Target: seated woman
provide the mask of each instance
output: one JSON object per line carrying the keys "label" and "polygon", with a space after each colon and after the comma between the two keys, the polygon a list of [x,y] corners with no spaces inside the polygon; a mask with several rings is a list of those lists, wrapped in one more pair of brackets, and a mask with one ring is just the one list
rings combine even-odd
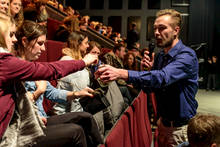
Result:
{"label": "seated woman", "polygon": [[124,63],[124,68],[128,70],[137,70],[136,65],[135,57],[133,53],[130,52],[126,54],[124,58],[123,65]]}
{"label": "seated woman", "polygon": [[[85,136],[83,129],[79,126],[72,123],[47,126],[44,126],[41,120],[38,116],[36,111],[33,106],[31,101],[26,97],[28,96],[23,86],[22,81],[29,80],[50,80],[59,78],[75,71],[83,69],[85,65],[89,65],[98,59],[94,55],[90,55],[86,56],[83,60],[73,61],[75,60],[64,61],[60,61],[48,63],[35,63],[22,60],[12,55],[10,52],[16,39],[15,34],[15,24],[11,22],[11,18],[7,16],[0,13],[0,57],[0,109],[0,129],[0,136],[1,140],[0,142],[0,146],[26,146],[35,144],[37,146],[53,146],[57,144],[61,146],[67,145],[77,145],[86,146]],[[33,31],[32,26],[28,26],[27,31],[38,32],[43,32],[44,35],[42,36],[43,40],[41,40],[43,44],[34,41],[31,42],[32,45],[37,44],[38,48],[44,48],[45,34],[45,29],[39,26],[35,26]],[[28,36],[22,39],[22,42],[27,42],[31,40],[33,36]],[[35,55],[39,56],[41,51],[37,51]],[[91,115],[85,114],[89,117],[86,119],[90,119]],[[61,136],[66,136],[66,139],[65,139]]]}
{"label": "seated woman", "polygon": [[[114,124],[118,119],[126,107],[123,97],[118,86],[115,81],[111,81],[113,82],[108,83],[108,88],[106,93],[106,97],[110,104],[110,106],[106,109],[103,110],[104,118],[104,123],[105,131],[111,129]],[[87,53],[96,54],[99,56],[100,56],[101,50],[102,49],[100,44],[94,41],[90,41],[89,44],[89,46],[87,50]],[[95,78],[95,73],[99,67],[103,66],[103,64],[100,59],[98,63],[99,64],[94,64],[91,66],[89,66],[89,69],[91,73],[90,76],[91,82],[94,82]]]}
{"label": "seated woman", "polygon": [[[45,51],[44,41],[45,43],[46,36],[45,32],[42,31],[37,23],[30,21],[25,21],[23,25],[19,29],[17,32],[17,39],[18,39],[17,43],[18,47],[16,50],[17,55],[25,60],[32,61],[36,60],[40,57],[41,51]],[[51,126],[54,130],[56,127],[57,133],[64,131],[63,128],[59,128],[59,125],[66,124],[74,125],[78,125],[83,128],[86,136],[91,136],[86,139],[92,138],[92,140],[87,140],[87,144],[90,146],[97,145],[102,142],[101,141],[100,135],[98,131],[97,126],[92,116],[87,113],[84,112],[80,113],[67,113],[63,115],[54,116],[47,118],[43,118],[46,124],[49,131],[48,132],[47,137],[53,137],[58,134],[51,134],[49,129]],[[73,92],[62,90],[55,89],[54,87],[44,81],[37,81],[35,85],[34,81],[29,81],[25,83],[25,87],[32,92],[32,96],[33,96],[32,100],[37,100],[36,103],[40,111],[40,115],[43,117],[47,117],[42,105],[43,99],[43,95],[41,95],[43,91],[46,91],[44,96],[47,98],[52,99],[57,102],[64,102],[68,100],[70,101],[77,97],[78,98],[82,96],[91,96],[93,95],[89,92],[93,92],[93,90],[89,88],[86,88],[79,92]],[[45,143],[45,146],[49,146],[48,145],[46,138],[45,140],[39,143],[42,145],[42,142]],[[62,141],[57,139],[58,143]],[[38,28],[38,30],[34,31],[35,28]],[[41,99],[37,99],[40,95]],[[67,137],[66,135],[62,137]],[[51,143],[49,144],[55,144]],[[40,86],[35,86],[38,85]]]}
{"label": "seated woman", "polygon": [[[88,38],[86,34],[82,32],[71,32],[68,38],[67,45],[68,48],[64,48],[61,52],[65,55],[60,59],[63,60],[82,59],[82,58],[86,53],[86,51],[89,46],[88,42]],[[60,79],[57,86],[60,89],[62,89],[70,91],[78,91],[83,89],[86,87],[90,86],[90,77],[89,72],[87,68],[84,68],[83,70],[76,72],[65,77]],[[71,103],[63,104],[56,104],[54,107],[56,115],[57,114],[63,114],[69,112],[82,112],[84,111],[79,101],[79,99],[75,99],[70,102]],[[104,136],[103,113],[102,111],[98,111],[100,112],[94,114],[94,117],[99,128],[101,134]]]}
{"label": "seated woman", "polygon": [[20,26],[22,24],[23,20],[23,9],[21,0],[10,0],[10,12],[12,17],[13,17],[15,21],[17,26]]}
{"label": "seated woman", "polygon": [[66,42],[68,40],[68,36],[69,36],[71,32],[76,31],[80,31],[79,24],[80,23],[79,19],[75,16],[68,16],[64,18],[63,22],[56,31],[55,33],[54,40],[59,41]]}
{"label": "seated woman", "polygon": [[8,15],[10,14],[9,7],[9,0],[0,0],[0,12],[4,13]]}

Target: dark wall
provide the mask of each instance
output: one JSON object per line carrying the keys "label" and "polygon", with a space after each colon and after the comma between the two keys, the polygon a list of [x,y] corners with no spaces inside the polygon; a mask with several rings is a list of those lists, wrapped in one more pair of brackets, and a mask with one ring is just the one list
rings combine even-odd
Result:
{"label": "dark wall", "polygon": [[[208,44],[203,46],[198,50],[196,51],[199,59],[204,59],[204,63],[200,63],[200,77],[203,77],[203,85],[202,87],[206,88],[207,78],[207,66],[206,61],[207,63],[207,58],[213,55],[216,55],[220,60],[220,51],[219,47],[220,35],[220,1],[218,0],[193,0],[190,5],[189,14],[190,12],[189,23],[189,34],[188,32],[189,37],[188,42],[193,45],[201,43],[206,43]],[[220,81],[219,77],[220,77],[219,71],[218,70],[217,77],[217,85],[219,85]]]}
{"label": "dark wall", "polygon": [[212,51],[214,47],[214,34],[215,10],[215,0],[194,0],[192,1],[191,2],[189,12],[190,16],[189,17],[189,31],[188,36],[189,34],[189,38],[188,40],[189,44],[198,44],[203,42],[208,44],[207,49],[208,47],[207,54],[210,54]]}
{"label": "dark wall", "polygon": [[217,54],[219,58],[220,60],[220,48],[219,44],[220,40],[220,2],[219,0],[215,0],[215,15],[214,30],[214,45],[213,49],[216,54]]}

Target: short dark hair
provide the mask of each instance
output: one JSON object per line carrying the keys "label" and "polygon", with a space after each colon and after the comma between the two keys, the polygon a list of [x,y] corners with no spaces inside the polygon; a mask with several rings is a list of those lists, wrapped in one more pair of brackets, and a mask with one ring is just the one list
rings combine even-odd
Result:
{"label": "short dark hair", "polygon": [[118,49],[120,52],[121,48],[121,47],[125,47],[126,46],[120,43],[117,44],[116,43],[113,49],[114,54]]}

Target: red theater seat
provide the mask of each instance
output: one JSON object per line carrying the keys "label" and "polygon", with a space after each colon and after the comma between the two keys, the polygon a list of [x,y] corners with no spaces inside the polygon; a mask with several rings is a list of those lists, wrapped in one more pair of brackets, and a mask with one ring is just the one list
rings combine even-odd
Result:
{"label": "red theater seat", "polygon": [[65,46],[65,43],[59,41],[47,40],[46,44],[45,42],[45,46],[47,49],[47,61],[49,62],[54,61],[58,61],[62,56],[62,48],[66,47]]}
{"label": "red theater seat", "polygon": [[134,101],[132,104],[126,111],[122,116],[120,120],[119,120],[106,138],[105,146],[108,147],[151,147],[152,137],[151,127],[150,123],[147,110],[147,97],[146,95],[142,90],[136,99]]}
{"label": "red theater seat", "polygon": [[[45,50],[37,61],[44,62],[48,62],[57,61],[61,58],[62,54],[62,48],[65,47],[65,44],[62,42],[50,40],[47,40],[45,44],[46,52]],[[47,99],[44,99],[43,104],[44,109],[47,114],[49,115],[53,114],[52,109],[52,108],[54,104],[54,103]],[[57,84],[57,81],[55,80],[49,82],[52,84],[55,88]]]}
{"label": "red theater seat", "polygon": [[49,40],[53,40],[55,35],[55,33],[59,26],[60,25],[63,23],[60,21],[49,18],[48,17],[47,24],[47,39]]}

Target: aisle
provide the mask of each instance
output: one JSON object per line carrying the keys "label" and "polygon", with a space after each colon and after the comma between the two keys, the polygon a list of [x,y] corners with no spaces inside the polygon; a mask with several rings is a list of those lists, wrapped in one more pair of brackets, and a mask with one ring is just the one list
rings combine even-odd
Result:
{"label": "aisle", "polygon": [[196,100],[197,99],[199,104],[198,111],[198,112],[202,112],[211,113],[217,115],[219,115],[220,117],[220,90],[216,91],[207,91],[203,89],[200,89],[197,94],[196,96]]}

